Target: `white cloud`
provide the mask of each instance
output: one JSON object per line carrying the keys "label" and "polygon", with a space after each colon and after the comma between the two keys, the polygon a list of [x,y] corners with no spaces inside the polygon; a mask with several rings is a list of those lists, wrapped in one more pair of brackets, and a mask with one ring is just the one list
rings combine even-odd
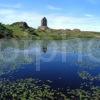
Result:
{"label": "white cloud", "polygon": [[55,16],[53,21],[51,18],[50,22],[50,26],[54,28],[58,28],[56,29],[61,28],[67,29],[66,28],[72,29],[77,28],[78,28],[82,30],[93,31],[99,31],[100,33],[100,24],[98,23],[100,23],[99,19],[95,18],[88,18],[82,17],[84,18],[74,17],[60,16]]}
{"label": "white cloud", "polygon": [[47,8],[50,10],[62,10],[62,8],[53,6],[52,5],[48,5]]}
{"label": "white cloud", "polygon": [[94,17],[94,15],[90,14],[85,14],[86,17]]}
{"label": "white cloud", "polygon": [[13,9],[12,9],[0,9],[0,16],[3,16],[9,14],[7,15],[12,14],[15,12]]}
{"label": "white cloud", "polygon": [[28,22],[29,25],[35,27],[39,25],[40,23],[40,21],[43,16],[37,13],[29,12],[23,12],[12,9],[0,9],[0,22],[7,24],[11,24],[11,23],[19,21],[17,22],[21,21],[25,21]]}
{"label": "white cloud", "polygon": [[0,4],[0,8],[10,8],[17,9],[22,7],[23,6],[19,3],[15,4]]}
{"label": "white cloud", "polygon": [[[69,28],[71,29],[78,28],[82,30],[95,31],[100,31],[100,22],[99,18],[91,17],[75,17],[62,15],[50,14],[45,14],[46,18],[47,16],[48,22],[48,26],[51,28],[62,28],[66,29]],[[11,24],[11,23],[19,21],[23,21],[27,22],[30,26],[37,28],[40,24],[41,18],[44,17],[42,14],[33,12],[28,12],[20,11],[20,12],[16,10],[12,9],[0,9],[0,22],[7,24]]]}

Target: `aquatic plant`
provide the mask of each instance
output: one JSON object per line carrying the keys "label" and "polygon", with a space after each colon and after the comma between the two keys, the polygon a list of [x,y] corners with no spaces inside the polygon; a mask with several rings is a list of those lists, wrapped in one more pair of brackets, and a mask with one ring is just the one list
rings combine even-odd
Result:
{"label": "aquatic plant", "polygon": [[[74,90],[68,89],[63,91],[59,90],[60,91],[55,90],[45,82],[40,81],[42,80],[35,79],[31,79],[31,78],[29,79],[22,79],[14,81],[6,80],[4,79],[0,81],[0,100],[89,100],[87,99],[92,100],[99,100],[100,98],[100,87],[91,87],[91,90],[90,91],[86,90],[88,91],[81,89],[72,89]],[[50,79],[49,82],[51,82]],[[47,81],[48,83],[48,80]]]}

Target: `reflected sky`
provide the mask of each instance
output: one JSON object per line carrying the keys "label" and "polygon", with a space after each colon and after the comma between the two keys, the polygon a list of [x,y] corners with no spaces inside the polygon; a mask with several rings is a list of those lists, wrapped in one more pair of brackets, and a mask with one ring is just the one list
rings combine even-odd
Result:
{"label": "reflected sky", "polygon": [[[86,72],[90,74],[91,76],[95,78],[93,84],[95,84],[99,85],[100,79],[99,73],[100,73],[100,49],[100,40],[96,40],[76,39],[68,39],[70,40],[60,41],[45,41],[47,40],[41,41],[14,41],[13,43],[11,40],[6,42],[3,41],[3,47],[1,44],[0,59],[0,78],[7,78],[13,80],[24,78],[30,78],[30,77],[43,80],[52,80],[53,82],[52,86],[55,87],[66,87],[71,86],[69,87],[75,88],[80,86],[82,82],[82,79],[79,74],[82,72]],[[11,42],[12,43],[14,44],[12,46]],[[17,44],[18,46],[18,47],[16,46]],[[6,45],[9,44],[11,45]]]}

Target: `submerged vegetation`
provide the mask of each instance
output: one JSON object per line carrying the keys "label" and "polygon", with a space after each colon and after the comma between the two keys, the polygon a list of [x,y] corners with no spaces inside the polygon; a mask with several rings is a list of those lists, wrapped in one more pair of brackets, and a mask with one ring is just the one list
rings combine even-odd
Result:
{"label": "submerged vegetation", "polygon": [[92,81],[96,80],[100,81],[100,74],[99,74],[95,76],[94,76],[89,73],[85,71],[81,72],[80,71],[79,76],[84,80],[88,80]]}
{"label": "submerged vegetation", "polygon": [[78,89],[73,89],[75,90],[68,88],[70,89],[63,89],[59,90],[61,89],[55,90],[51,88],[49,84],[51,84],[51,81],[49,80],[45,81],[47,82],[43,82],[40,80],[33,79],[29,78],[31,79],[22,79],[15,81],[3,80],[0,81],[0,100],[99,100],[100,98],[100,88],[98,87],[91,87],[90,91],[81,89],[82,88]]}

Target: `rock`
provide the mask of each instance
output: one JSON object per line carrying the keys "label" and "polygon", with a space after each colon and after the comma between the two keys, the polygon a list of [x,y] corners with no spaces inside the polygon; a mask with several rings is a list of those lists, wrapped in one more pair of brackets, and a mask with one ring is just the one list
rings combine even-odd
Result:
{"label": "rock", "polygon": [[73,29],[74,32],[81,32],[81,30],[79,29]]}
{"label": "rock", "polygon": [[67,32],[71,31],[71,29],[65,29],[66,33]]}
{"label": "rock", "polygon": [[14,23],[10,26],[17,26],[21,28],[26,28],[24,29],[29,28],[28,24],[25,22],[17,22],[15,23]]}

